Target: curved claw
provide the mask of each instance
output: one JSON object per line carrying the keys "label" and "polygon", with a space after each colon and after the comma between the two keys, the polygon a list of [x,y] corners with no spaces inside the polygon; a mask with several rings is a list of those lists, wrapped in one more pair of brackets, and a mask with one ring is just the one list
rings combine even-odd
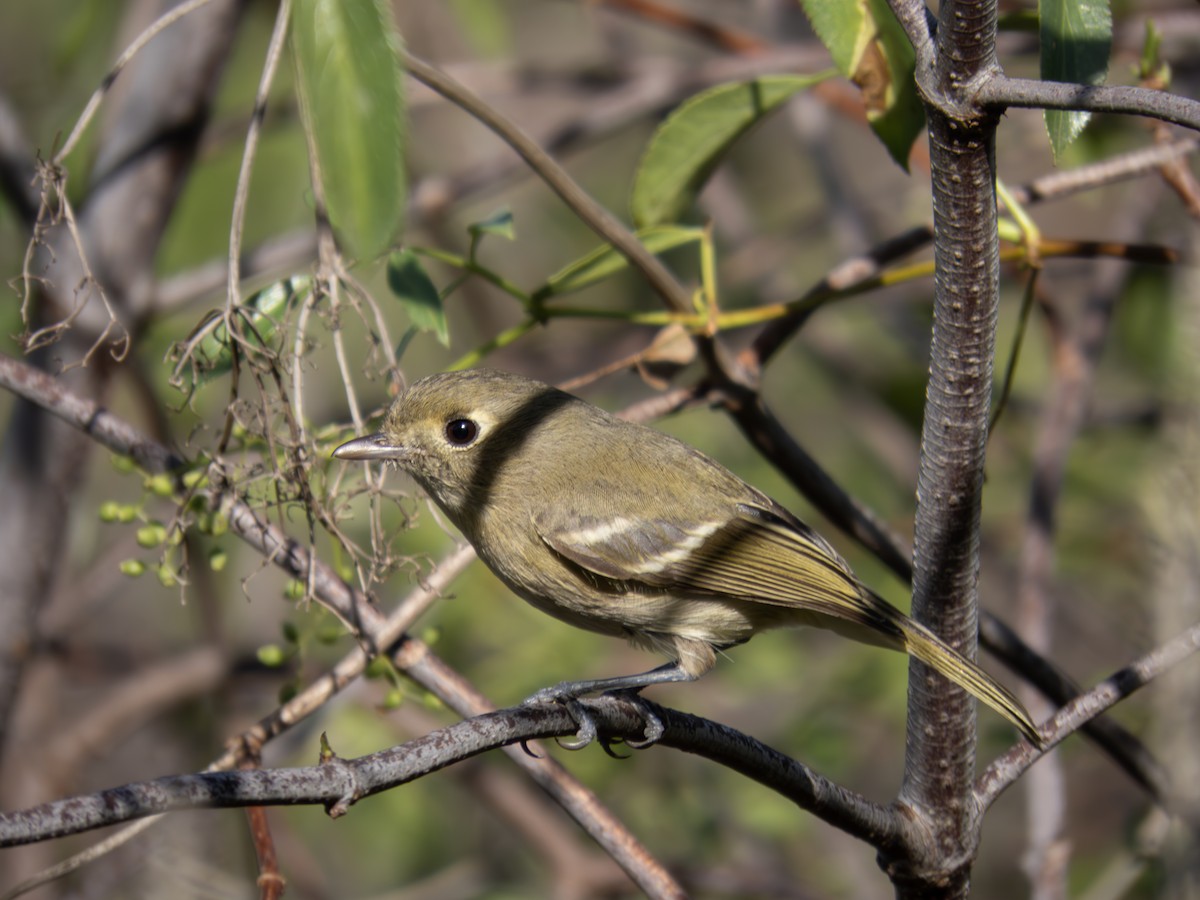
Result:
{"label": "curved claw", "polygon": [[523,752],[531,758],[541,760],[542,756],[534,751],[529,747],[528,740],[522,740],[519,744]]}
{"label": "curved claw", "polygon": [[626,745],[635,750],[647,749],[660,741],[665,731],[665,727],[661,719],[646,700],[637,692],[630,691],[628,692],[620,692],[620,696],[635,706],[642,717],[645,725],[642,741],[625,740]]}
{"label": "curved claw", "polygon": [[[522,706],[533,706],[551,703],[562,704],[579,729],[574,740],[556,739],[560,746],[568,750],[581,750],[598,739],[598,729],[594,716],[578,701],[574,683],[565,683],[541,689],[524,700]],[[649,703],[639,693],[640,688],[609,691],[612,696],[619,696],[632,704],[641,716],[645,725],[642,739],[637,741],[625,740],[625,744],[633,750],[645,749],[659,742],[665,732],[665,725]],[[609,741],[600,739],[607,754],[616,758],[626,758],[612,751]]]}
{"label": "curved claw", "polygon": [[618,760],[630,759],[630,754],[623,754],[616,752],[613,748],[613,743],[627,743],[621,739],[609,739],[605,737],[600,737],[599,742],[603,750],[610,758]]}
{"label": "curved claw", "polygon": [[566,697],[557,697],[557,701],[563,705],[579,729],[574,740],[567,741],[560,738],[556,739],[559,745],[566,750],[582,750],[597,739],[598,731],[594,718],[576,698]]}

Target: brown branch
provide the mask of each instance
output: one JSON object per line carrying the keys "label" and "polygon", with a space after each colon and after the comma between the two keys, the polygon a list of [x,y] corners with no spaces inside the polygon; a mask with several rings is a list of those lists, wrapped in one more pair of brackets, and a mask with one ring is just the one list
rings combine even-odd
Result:
{"label": "brown branch", "polygon": [[[162,778],[43,804],[28,810],[0,813],[0,848],[51,839],[173,810],[278,805],[323,804],[334,818],[344,814],[359,800],[399,786],[485,752],[531,740],[574,735],[578,727],[563,706],[552,704],[491,711],[459,722],[399,746],[347,761],[334,757],[315,767],[197,774]],[[581,701],[595,718],[605,739],[639,740],[644,730],[643,710],[648,707],[666,727],[660,744],[708,758],[759,782],[834,825],[879,848],[894,846],[915,823],[889,807],[876,804],[814,773],[796,761],[727,726],[642,701],[636,704],[614,695]],[[665,884],[648,889],[652,896],[683,896]]]}
{"label": "brown branch", "polygon": [[652,0],[599,0],[598,5],[622,11],[643,21],[658,25],[673,32],[679,32],[721,50],[739,54],[751,55],[765,53],[770,47],[769,42],[750,33],[697,16],[689,11]]}
{"label": "brown branch", "polygon": [[691,310],[691,301],[688,293],[663,264],[638,241],[632,232],[578,186],[562,168],[517,126],[460,84],[436,68],[406,52],[404,62],[409,73],[457,105],[485,125],[512,147],[581,220],[628,259],[630,265],[642,275],[668,308],[678,313]]}
{"label": "brown branch", "polygon": [[[935,244],[934,321],[930,344],[930,367],[921,437],[914,536],[912,617],[969,658],[975,657],[978,632],[979,535],[999,293],[999,266],[994,162],[995,118],[977,115],[965,95],[977,78],[995,68],[996,3],[992,0],[950,0],[939,5],[936,49],[918,45],[917,83],[926,107],[930,150]],[[926,813],[936,853],[898,858],[891,874],[899,896],[927,896],[935,884],[938,897],[966,897],[971,869],[981,830],[978,810],[968,801],[974,774],[977,734],[975,708],[966,694],[914,659],[909,662],[907,753],[899,803]],[[919,11],[906,7],[908,33],[920,34]]]}

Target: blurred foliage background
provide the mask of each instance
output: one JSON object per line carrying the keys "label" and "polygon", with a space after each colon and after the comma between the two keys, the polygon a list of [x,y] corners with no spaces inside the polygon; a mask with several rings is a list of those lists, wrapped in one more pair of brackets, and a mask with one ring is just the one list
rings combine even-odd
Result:
{"label": "blurred foliage background", "polygon": [[[114,500],[147,519],[169,520],[173,505],[96,452],[70,519],[69,558],[43,619],[52,653],[30,674],[4,776],[4,808],[203,766],[236,734],[351,648],[351,638],[249,550],[220,535],[190,537],[195,562],[224,551],[221,571],[193,562],[186,590],[154,579],[159,550],[138,547],[135,522],[101,522],[101,505]],[[411,52],[446,69],[547,144],[594,197],[623,217],[637,160],[658,120],[693,92],[743,70],[816,71],[829,65],[797,5],[779,0],[677,0],[676,6],[720,28],[753,34],[769,52],[740,59],[687,31],[654,24],[618,4],[531,0],[395,3],[397,26]],[[1161,438],[1169,405],[1196,402],[1174,392],[1196,349],[1176,336],[1184,292],[1170,268],[1119,264],[1113,282],[1121,293],[1084,430],[1070,457],[1056,540],[1054,660],[1089,685],[1155,644],[1158,477],[1180,462]],[[702,196],[695,221],[711,221],[724,309],[793,300],[837,263],[929,218],[929,177],[920,142],[906,174],[852,114],[853,89],[836,81],[828,94],[802,93],[738,144]],[[518,776],[495,754],[361,803],[338,822],[313,807],[269,811],[291,897],[545,897],[571,880],[554,866],[596,864],[592,895],[630,892],[565,817],[545,819],[541,837],[514,826],[504,784]],[[869,850],[761,787],[707,762],[657,748],[615,761],[594,748],[575,754],[545,747],[600,795],[698,896],[885,897],[890,891]],[[918,280],[824,307],[770,366],[765,399],[824,469],[903,537],[910,540],[930,317],[931,282]],[[902,656],[851,645],[829,634],[771,633],[733,651],[703,683],[653,689],[653,699],[742,729],[875,800],[893,796],[903,770],[906,663]],[[516,284],[533,287],[599,241],[479,123],[410,81],[408,159],[411,199],[404,243],[466,252],[469,224],[508,208],[516,238],[486,240],[479,259]],[[639,671],[656,661],[619,643],[573,630],[526,607],[476,564],[415,629],[500,706],[560,680]],[[47,158],[146,14],[142,3],[48,0],[6,4],[0,15],[0,86],[31,145]],[[155,261],[162,294],[227,253],[235,181],[275,6],[249,3],[198,155]],[[109,859],[33,896],[253,896],[255,865],[239,812],[198,812],[173,816]],[[1006,413],[991,438],[985,499],[983,598],[991,611],[1015,620],[1016,562],[1027,524],[1031,455],[1054,364],[1045,315],[1033,314]],[[1137,856],[1149,805],[1144,793],[1078,737],[1063,746],[1073,896],[1157,897],[1162,873],[1145,864],[1123,894],[1103,893],[1116,861]],[[221,283],[195,294],[182,290],[137,337],[105,404],[191,453],[212,446],[229,398],[224,382],[202,387],[190,405],[168,381],[167,351],[224,298]],[[453,717],[416,689],[379,678],[361,682],[265,751],[268,766],[313,764],[322,730],[342,757],[366,753],[426,732]],[[291,66],[284,64],[273,87],[249,199],[245,247],[311,231],[314,206]],[[1182,203],[1151,176],[1038,206],[1035,219],[1048,237],[1166,243],[1182,249],[1195,236]],[[830,536],[867,583],[903,608],[908,588],[819,517],[723,416],[698,408],[657,424],[720,460]],[[559,382],[642,350],[654,332],[616,321],[557,319],[488,358],[488,364]],[[91,745],[70,728],[115,688],[202,643],[220,643],[231,664],[211,687],[105,731]],[[408,378],[439,370],[521,319],[513,300],[477,278],[448,299],[449,348],[422,334],[409,344],[401,365]],[[1193,3],[1118,4],[1111,81],[1130,82],[1148,17],[1160,22],[1177,92],[1195,95],[1200,23]],[[373,593],[387,607],[454,545],[423,499],[410,493],[386,505],[384,524],[409,562]],[[974,895],[992,899],[1023,894],[1024,799],[1015,789],[989,814]],[[999,172],[1018,185],[1055,169],[1038,111],[1010,110],[1000,130]],[[305,411],[314,427],[349,419],[331,341],[317,341],[306,356]],[[1070,169],[1150,142],[1147,127],[1132,120],[1098,117],[1058,166]],[[1097,262],[1049,260],[1039,289],[1066,319],[1080,314]],[[580,301],[610,310],[658,308],[647,287],[628,272],[589,290]],[[625,370],[579,391],[614,411],[653,391]],[[0,203],[0,272],[19,275],[29,234],[9,206]],[[4,853],[0,869],[25,873],[91,841],[90,837]],[[1155,747],[1156,685],[1113,714]],[[400,335],[409,322],[388,293],[382,264],[354,270]],[[1011,74],[1035,73],[1036,43],[1019,29],[1002,36],[1001,54]],[[1007,269],[999,346],[1005,355],[1016,336],[1023,273]],[[82,194],[99,125],[68,160],[73,196]],[[386,378],[357,368],[359,397],[379,411],[390,399]],[[1010,729],[985,710],[981,761],[1010,745]],[[0,345],[18,355],[18,302],[0,304]],[[250,276],[246,290],[311,266],[311,248],[280,269]],[[667,256],[685,282],[699,281],[694,249]],[[360,322],[341,322],[353,354],[368,341]],[[366,501],[342,527],[365,541]],[[151,571],[129,579],[119,563],[141,559]],[[431,263],[433,281],[444,288],[456,274]],[[69,768],[52,750],[70,734]],[[318,477],[335,479],[341,467],[317,463]],[[396,473],[388,486],[411,491]]]}

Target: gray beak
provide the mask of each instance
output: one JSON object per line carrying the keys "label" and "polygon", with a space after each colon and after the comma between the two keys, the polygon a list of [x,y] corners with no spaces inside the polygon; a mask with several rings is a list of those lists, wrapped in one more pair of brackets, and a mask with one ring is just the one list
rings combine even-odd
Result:
{"label": "gray beak", "polygon": [[406,448],[391,443],[383,433],[377,433],[352,440],[341,445],[334,450],[332,454],[335,458],[350,460],[379,461],[399,461],[410,455],[410,451]]}

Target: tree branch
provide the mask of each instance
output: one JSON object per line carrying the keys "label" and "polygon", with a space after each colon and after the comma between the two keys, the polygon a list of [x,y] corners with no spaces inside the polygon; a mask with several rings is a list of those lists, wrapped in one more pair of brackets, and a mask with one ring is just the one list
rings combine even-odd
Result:
{"label": "tree branch", "polygon": [[[1091,690],[1079,696],[1063,707],[1041,728],[1048,750],[1094,718],[1179,664],[1200,649],[1200,624],[1196,624],[1174,638],[1114,674]],[[1022,743],[993,762],[979,777],[975,786],[975,798],[985,810],[1043,754]]]}
{"label": "tree branch", "polygon": [[1083,85],[1015,78],[997,74],[982,81],[975,100],[994,113],[1010,107],[1052,109],[1140,115],[1161,120],[1200,131],[1200,102],[1181,96],[1147,88],[1131,86]]}
{"label": "tree branch", "polygon": [[[994,0],[948,0],[940,5],[935,70],[916,73],[928,114],[935,240],[934,324],[931,339],[930,371],[922,430],[915,533],[912,616],[970,659],[975,657],[978,631],[979,528],[998,307],[999,270],[994,156],[995,118],[975,116],[964,94],[980,75],[995,69],[996,6]],[[978,810],[969,800],[975,765],[976,713],[970,697],[917,660],[909,660],[908,750],[899,802],[926,813],[938,852],[897,859],[890,871],[899,896],[930,896],[930,886],[938,885],[937,897],[965,897],[979,836]]]}
{"label": "tree branch", "polygon": [[[230,530],[259,550],[262,556],[312,587],[315,598],[347,625],[372,655],[390,644],[389,622],[366,594],[343,581],[332,569],[277,527],[265,521],[234,493],[213,488],[213,502],[219,504],[229,520]],[[678,884],[616,817],[562,767],[549,760],[538,760],[514,749],[509,756],[544,789],[625,869],[639,886],[654,896],[683,896]],[[134,457],[147,472],[178,472],[183,461],[95,403],[70,394],[54,378],[0,353],[0,384],[85,432],[116,453]],[[492,708],[482,695],[440,661],[422,642],[406,637],[397,651],[397,667],[462,715],[476,715]]]}
{"label": "tree branch", "polygon": [[406,52],[404,64],[413,76],[463,109],[488,127],[513,148],[580,219],[627,258],[632,266],[643,275],[668,308],[678,312],[691,311],[691,297],[660,260],[647,250],[630,230],[580,188],[564,169],[513,123],[502,116],[493,108],[441,71]]}
{"label": "tree branch", "polygon": [[[315,767],[191,774],[157,779],[43,804],[28,810],[0,813],[0,848],[56,838],[174,810],[275,805],[324,804],[332,817],[343,815],[357,801],[415,780],[489,750],[537,739],[572,736],[579,728],[563,706],[550,704],[497,710],[467,719],[399,746],[347,761],[336,757]],[[769,787],[824,820],[877,847],[894,846],[912,822],[889,807],[876,804],[812,772],[800,763],[729,727],[642,701],[635,703],[615,695],[581,701],[596,720],[605,739],[639,740],[645,727],[642,711],[647,705],[666,727],[660,744],[711,759]]]}

